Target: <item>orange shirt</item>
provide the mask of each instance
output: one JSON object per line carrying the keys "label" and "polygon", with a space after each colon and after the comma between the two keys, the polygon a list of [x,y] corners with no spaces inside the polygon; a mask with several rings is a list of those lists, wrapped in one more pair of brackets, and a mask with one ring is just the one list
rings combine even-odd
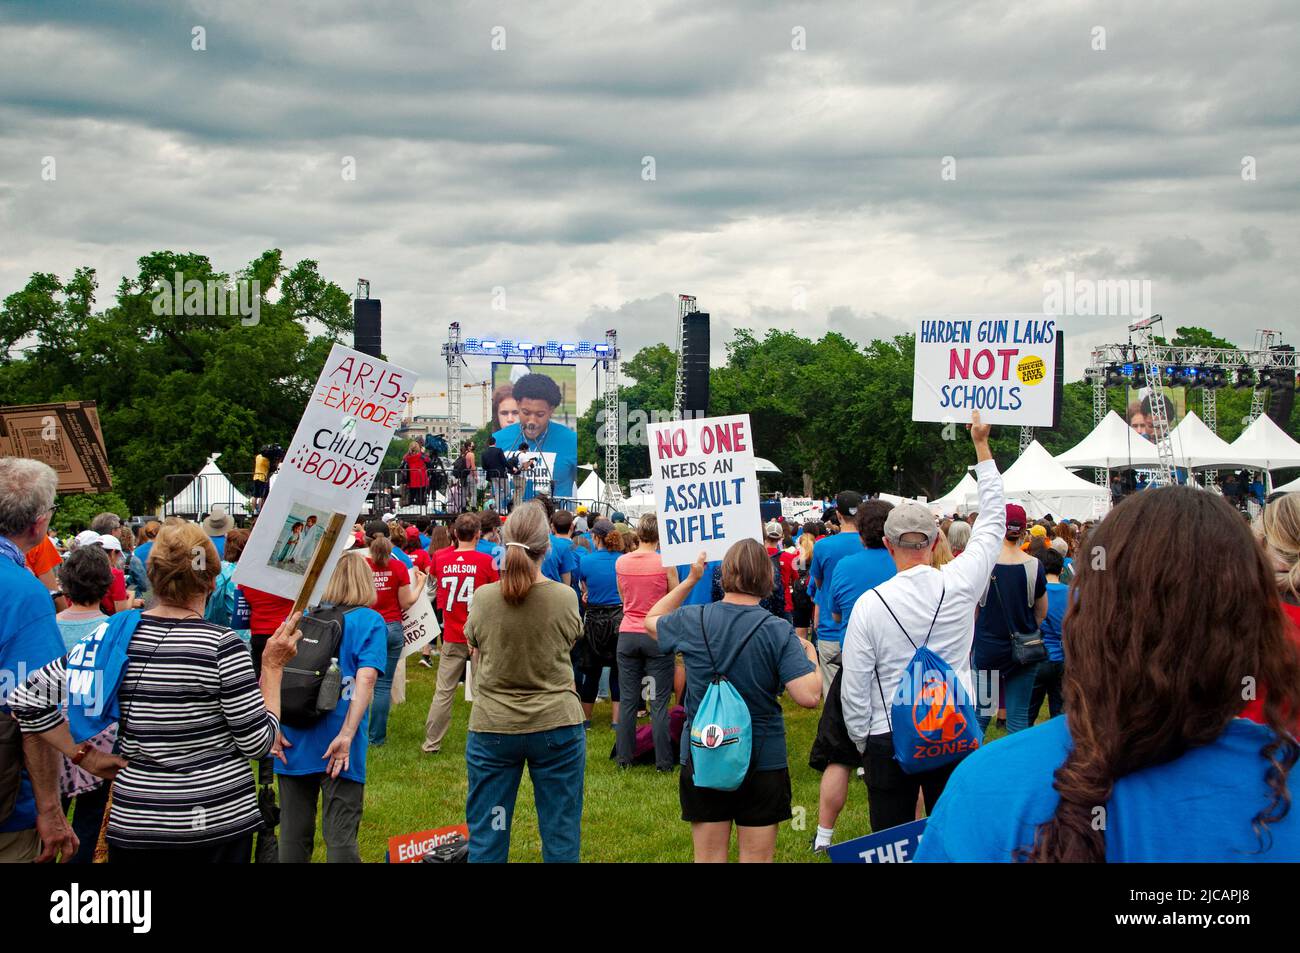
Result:
{"label": "orange shirt", "polygon": [[56,548],[49,538],[45,537],[42,541],[25,554],[26,565],[33,574],[39,577],[61,564],[61,558]]}

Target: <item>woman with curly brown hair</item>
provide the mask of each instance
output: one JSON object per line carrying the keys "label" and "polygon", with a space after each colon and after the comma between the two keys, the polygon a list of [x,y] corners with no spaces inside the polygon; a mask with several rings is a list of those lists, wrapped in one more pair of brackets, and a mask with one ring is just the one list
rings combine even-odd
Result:
{"label": "woman with curly brown hair", "polygon": [[[1300,859],[1300,824],[1292,818],[1288,777],[1300,752],[1291,730],[1300,707],[1300,661],[1280,606],[1273,568],[1234,509],[1216,496],[1183,486],[1146,490],[1120,503],[1087,537],[1094,558],[1080,561],[1064,626],[1066,716],[980,748],[956,770],[930,819],[917,861],[1294,861]],[[1241,717],[1248,701],[1267,685],[1262,725]],[[1197,565],[1158,557],[1168,553],[1195,553]]]}

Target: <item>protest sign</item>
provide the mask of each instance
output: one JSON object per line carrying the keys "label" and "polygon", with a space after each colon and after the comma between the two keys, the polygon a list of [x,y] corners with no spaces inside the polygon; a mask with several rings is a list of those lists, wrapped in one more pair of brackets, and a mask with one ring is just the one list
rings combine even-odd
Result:
{"label": "protest sign", "polygon": [[[416,373],[335,343],[325,363],[272,488],[233,576],[238,584],[293,599],[304,589],[317,549],[327,538],[325,530],[332,521],[351,526],[356,520],[405,409],[408,395],[416,379]],[[317,603],[351,534],[344,531],[335,538],[310,589],[308,603]]]}
{"label": "protest sign", "polygon": [[39,460],[57,471],[59,493],[97,493],[110,491],[112,487],[104,442],[94,402],[84,401],[0,407],[0,455]]}
{"label": "protest sign", "polygon": [[781,501],[781,513],[784,518],[791,521],[801,522],[821,519],[824,507],[822,501],[813,498],[803,497],[784,497]]}
{"label": "protest sign", "polygon": [[912,420],[968,424],[973,410],[979,410],[983,423],[1049,427],[1056,426],[1063,369],[1063,339],[1054,317],[1042,315],[953,315],[919,318],[915,342]]}
{"label": "protest sign", "polygon": [[423,591],[413,605],[403,611],[402,616],[404,639],[404,645],[401,655],[402,660],[420,650],[440,634],[440,629],[434,609],[430,602],[427,591]]}
{"label": "protest sign", "polygon": [[762,526],[750,420],[748,415],[656,422],[647,426],[662,558],[665,567],[692,563],[701,550],[712,560],[721,559],[730,545],[746,537],[762,542]]}
{"label": "protest sign", "polygon": [[918,820],[830,846],[827,853],[833,863],[911,863],[918,849],[928,820],[923,818]]}
{"label": "protest sign", "polygon": [[388,842],[388,848],[385,860],[389,863],[419,863],[427,852],[451,840],[458,834],[468,840],[469,832],[467,824],[462,824],[391,837]]}

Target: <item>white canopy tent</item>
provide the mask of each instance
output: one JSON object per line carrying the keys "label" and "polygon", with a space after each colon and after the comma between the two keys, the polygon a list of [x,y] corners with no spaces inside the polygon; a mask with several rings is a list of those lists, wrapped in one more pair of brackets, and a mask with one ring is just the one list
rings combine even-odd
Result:
{"label": "white canopy tent", "polygon": [[646,513],[655,512],[655,498],[653,493],[639,493],[623,499],[619,505],[619,509],[630,521]]}
{"label": "white canopy tent", "polygon": [[1280,486],[1274,487],[1274,492],[1290,493],[1291,492],[1300,492],[1300,478],[1297,479]]}
{"label": "white canopy tent", "polygon": [[1211,431],[1207,425],[1193,412],[1189,411],[1184,418],[1168,435],[1176,464],[1187,469],[1222,466],[1236,466],[1238,454],[1224,441]]}
{"label": "white canopy tent", "polygon": [[202,517],[210,513],[213,506],[220,505],[231,515],[246,515],[250,512],[249,499],[236,488],[216,464],[219,453],[211,456],[201,470],[189,484],[164,505],[163,515],[187,515]]}
{"label": "white canopy tent", "polygon": [[781,473],[782,471],[767,459],[755,457],[754,460],[756,473]]}
{"label": "white canopy tent", "polygon": [[1059,463],[1035,440],[1003,476],[1006,497],[1009,501],[1021,503],[1031,519],[1038,519],[1050,513],[1056,518],[1093,519],[1104,513],[1110,502],[1110,490],[1072,473]]}
{"label": "white canopy tent", "polygon": [[1261,415],[1246,428],[1230,448],[1234,455],[1232,461],[1234,465],[1250,469],[1271,470],[1300,466],[1300,444],[1293,439],[1267,415]]}
{"label": "white canopy tent", "polygon": [[1109,469],[1122,469],[1132,467],[1156,467],[1159,462],[1157,450],[1154,444],[1135,431],[1115,411],[1110,411],[1098,426],[1075,446],[1055,457],[1056,462],[1067,468],[1094,467]]}
{"label": "white canopy tent", "polygon": [[931,510],[940,514],[963,513],[978,509],[978,483],[969,469],[955,487],[942,497],[929,503]]}
{"label": "white canopy tent", "polygon": [[605,499],[606,484],[592,466],[590,471],[572,495],[582,504],[592,500],[599,502]]}

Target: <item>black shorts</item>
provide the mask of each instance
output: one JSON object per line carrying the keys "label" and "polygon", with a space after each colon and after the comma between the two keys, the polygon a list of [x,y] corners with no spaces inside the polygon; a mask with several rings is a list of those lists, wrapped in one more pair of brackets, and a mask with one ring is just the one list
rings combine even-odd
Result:
{"label": "black shorts", "polygon": [[797,598],[793,600],[793,607],[791,614],[792,625],[796,628],[811,628],[813,613],[813,604],[811,599],[802,600]]}
{"label": "black shorts", "polygon": [[825,700],[819,721],[817,734],[809,754],[809,766],[822,773],[829,764],[838,764],[856,768],[864,765],[864,758],[850,738],[844,725],[841,698],[842,667],[833,679]]}
{"label": "black shorts", "polygon": [[254,481],[253,483],[253,491],[252,496],[256,499],[265,499],[269,493],[269,481]]}
{"label": "black shorts", "polygon": [[679,793],[682,820],[695,823],[733,822],[739,827],[762,827],[775,825],[791,818],[792,789],[788,768],[759,771],[751,769],[738,789],[730,792],[696,787],[693,782],[693,768],[689,761],[680,772]]}

